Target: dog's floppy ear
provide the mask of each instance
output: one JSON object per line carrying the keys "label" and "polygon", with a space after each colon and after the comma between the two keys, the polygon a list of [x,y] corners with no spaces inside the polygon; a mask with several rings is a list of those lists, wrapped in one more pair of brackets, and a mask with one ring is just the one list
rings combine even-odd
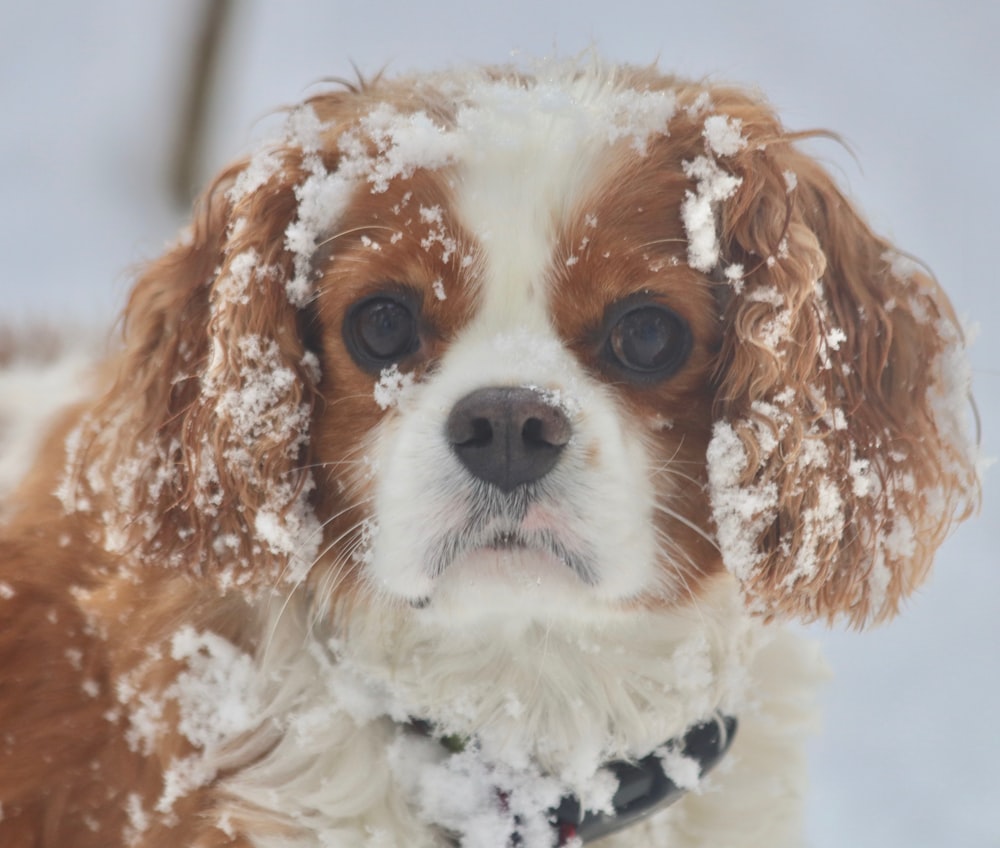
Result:
{"label": "dog's floppy ear", "polygon": [[310,508],[309,429],[321,379],[319,358],[303,343],[303,324],[309,322],[313,252],[335,202],[323,194],[346,190],[329,182],[337,167],[336,126],[316,115],[324,106],[330,115],[349,94],[339,93],[289,119],[307,129],[225,171],[203,197],[187,238],[145,269],[134,288],[125,313],[125,346],[116,382],[69,442],[70,473],[61,491],[66,508],[93,513],[105,546],[140,562],[176,565],[217,575],[224,585],[271,585],[278,576],[300,580],[320,543],[320,530]]}
{"label": "dog's floppy ear", "polygon": [[714,128],[717,149],[711,163],[740,180],[716,208],[719,233],[719,276],[727,287],[724,344],[717,374],[715,421],[708,457],[713,515],[725,563],[740,580],[752,609],[768,617],[790,614],[805,620],[845,617],[855,626],[886,619],[925,577],[935,551],[954,521],[966,517],[978,501],[978,479],[965,416],[970,407],[961,333],[948,300],[935,281],[875,235],[818,163],[796,149],[766,108],[723,92],[714,102],[723,116]]}

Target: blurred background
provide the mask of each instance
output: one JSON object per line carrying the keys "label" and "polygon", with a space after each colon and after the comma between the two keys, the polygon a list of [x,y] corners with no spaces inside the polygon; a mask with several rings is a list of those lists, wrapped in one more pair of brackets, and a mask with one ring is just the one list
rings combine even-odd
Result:
{"label": "blurred background", "polygon": [[[597,49],[608,58],[760,87],[793,129],[826,127],[842,134],[850,151],[830,142],[812,144],[879,231],[929,264],[951,294],[959,313],[981,327],[972,357],[986,456],[1000,456],[1000,276],[1000,179],[997,161],[1000,144],[1000,1],[846,0],[839,2],[508,0],[488,6],[463,0],[340,2],[336,0],[90,0],[0,4],[0,321],[12,326],[31,321],[109,324],[122,305],[135,264],[158,253],[184,223],[192,191],[226,162],[276,130],[274,108],[300,100],[322,79],[387,68],[394,73]],[[836,678],[824,693],[825,723],[813,746],[808,834],[815,848],[1000,846],[1000,468],[986,478],[983,514],[957,532],[939,555],[936,572],[897,622],[864,635],[810,629],[823,642]]]}

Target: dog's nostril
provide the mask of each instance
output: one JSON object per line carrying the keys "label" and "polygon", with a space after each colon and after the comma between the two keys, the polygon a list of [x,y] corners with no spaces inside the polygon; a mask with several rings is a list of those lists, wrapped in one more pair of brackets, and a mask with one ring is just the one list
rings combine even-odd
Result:
{"label": "dog's nostril", "polygon": [[469,437],[464,444],[480,447],[486,446],[490,444],[493,438],[493,428],[489,420],[485,418],[476,418],[471,423],[471,432]]}
{"label": "dog's nostril", "polygon": [[538,418],[529,418],[524,424],[522,430],[522,438],[526,445],[545,444],[546,442],[543,436],[543,422]]}
{"label": "dog's nostril", "polygon": [[571,435],[571,425],[562,410],[550,404],[536,389],[524,388],[494,387],[475,391],[458,401],[450,413],[446,428],[446,434],[457,457],[474,476],[505,491],[541,478],[555,466],[561,452]]}
{"label": "dog's nostril", "polygon": [[447,422],[446,431],[449,442],[455,447],[466,447],[475,448],[488,446],[493,438],[493,425],[488,417],[476,416],[460,403],[453,410]]}
{"label": "dog's nostril", "polygon": [[571,428],[568,420],[560,410],[554,407],[547,407],[544,417],[529,417],[523,424],[521,434],[526,447],[546,447],[561,448],[568,442],[571,434]]}

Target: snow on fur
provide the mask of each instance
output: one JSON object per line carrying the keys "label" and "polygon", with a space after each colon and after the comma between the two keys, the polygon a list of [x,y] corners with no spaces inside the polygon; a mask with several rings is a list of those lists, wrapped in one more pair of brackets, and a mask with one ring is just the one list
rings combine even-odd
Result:
{"label": "snow on fur", "polygon": [[715,268],[721,258],[715,217],[719,203],[732,197],[742,182],[740,178],[723,170],[714,159],[708,156],[700,156],[688,162],[683,163],[685,176],[696,181],[696,190],[687,192],[681,209],[682,219],[688,238],[688,263],[692,268],[707,273]]}
{"label": "snow on fur", "polygon": [[[802,511],[797,524],[783,527],[781,537],[772,542],[792,563],[781,582],[786,590],[813,579],[850,529],[869,556],[868,575],[856,603],[867,603],[868,619],[878,620],[885,612],[892,573],[907,573],[906,565],[918,551],[920,529],[897,508],[897,499],[912,497],[917,485],[905,465],[907,457],[885,446],[849,444],[850,458],[846,481],[833,472],[827,436],[849,429],[848,414],[834,391],[828,395],[819,385],[807,388],[799,397],[790,387],[767,401],[753,402],[750,416],[739,420],[715,422],[707,453],[710,497],[720,550],[727,569],[744,584],[751,584],[768,558],[761,541],[766,533],[780,525],[778,480],[767,469],[782,466],[787,484],[783,496],[800,496],[808,485],[812,505]],[[945,471],[967,481],[964,492],[976,492],[976,482],[968,476],[964,462],[977,456],[970,424],[970,376],[964,341],[950,321],[940,320],[929,329],[942,341],[942,353],[926,364],[931,376],[928,399],[939,433],[960,459]],[[760,322],[752,342],[768,349],[779,359],[787,355],[791,317],[782,294],[773,287],[761,286],[741,296],[773,307],[772,317]],[[834,360],[848,338],[843,329],[834,325],[821,281],[814,283],[814,306],[821,317],[823,327],[816,352],[816,375],[837,368],[848,374],[854,363]],[[930,321],[924,302],[909,282],[917,267],[912,261],[891,253],[884,258],[899,286],[886,308],[908,297],[907,307],[917,319]],[[924,526],[933,528],[967,506],[958,494],[950,501],[934,487],[919,493]],[[805,426],[794,452],[785,452],[783,441],[803,409],[815,412],[815,420]],[[847,511],[845,492],[865,500],[865,508]]]}
{"label": "snow on fur", "polygon": [[747,146],[747,142],[741,133],[742,123],[740,119],[736,119],[723,115],[712,115],[705,119],[703,134],[711,151],[719,156],[732,156]]}
{"label": "snow on fur", "polygon": [[[640,757],[657,750],[678,782],[693,788],[698,783],[689,762],[664,743],[718,708],[732,709],[745,698],[747,659],[763,645],[760,627],[738,613],[740,601],[730,587],[703,610],[685,616],[633,613],[568,628],[514,628],[498,641],[493,627],[458,638],[447,637],[448,624],[409,610],[379,605],[366,616],[314,620],[301,593],[274,606],[266,649],[255,659],[255,674],[245,675],[247,657],[209,636],[182,629],[173,640],[173,654],[192,657],[196,665],[171,693],[200,752],[196,759],[179,764],[177,780],[225,771],[247,761],[254,763],[222,781],[230,818],[236,822],[259,806],[280,810],[294,830],[272,845],[313,846],[311,835],[348,844],[365,844],[363,836],[392,821],[391,833],[411,833],[411,844],[430,844],[427,827],[448,829],[466,848],[493,848],[506,844],[515,829],[526,848],[554,848],[556,836],[546,816],[564,795],[577,795],[587,810],[607,809],[617,784],[602,766],[611,759]],[[218,700],[226,713],[219,736],[203,722]],[[434,730],[430,736],[414,731],[408,720],[414,715],[429,721]],[[464,750],[452,754],[438,740],[449,735],[464,739]],[[384,798],[399,795],[409,803],[386,809]],[[535,691],[536,698],[524,703],[513,693]],[[237,694],[230,700],[215,689],[221,684]],[[554,684],[532,688],[540,675]],[[394,656],[407,656],[406,664],[390,662]],[[273,846],[261,835],[260,847]]]}
{"label": "snow on fur", "polygon": [[[390,104],[377,104],[338,140],[340,155],[336,170],[329,173],[315,154],[327,129],[308,106],[291,113],[285,138],[302,149],[310,176],[296,188],[299,215],[286,231],[286,246],[295,258],[295,274],[286,286],[291,302],[299,307],[307,303],[311,290],[311,260],[317,244],[344,210],[354,192],[365,183],[373,194],[384,193],[393,180],[409,178],[417,169],[440,170],[475,154],[485,146],[516,149],[522,138],[526,116],[562,115],[578,101],[588,102],[589,109],[575,109],[576,124],[566,137],[553,136],[547,141],[570,150],[583,139],[602,139],[609,146],[624,140],[642,154],[651,134],[665,134],[676,109],[676,94],[671,91],[639,91],[616,86],[609,70],[580,74],[577,64],[547,63],[540,79],[529,87],[507,80],[471,75],[454,94],[458,107],[452,123],[447,125],[422,110],[402,112]],[[233,193],[261,183],[277,166],[271,158],[255,157],[234,188]],[[427,246],[440,241],[447,262],[455,250],[441,235],[431,234]],[[732,128],[727,126],[713,135],[724,148],[732,146]]]}
{"label": "snow on fur", "polygon": [[[288,564],[282,578],[296,584],[304,579],[313,563],[321,542],[321,528],[308,498],[315,485],[310,476],[301,486],[288,480],[272,479],[258,468],[251,450],[252,446],[269,441],[283,444],[289,459],[294,459],[307,442],[311,409],[295,399],[299,377],[283,362],[276,341],[249,334],[235,342],[240,363],[238,384],[218,383],[215,376],[223,367],[221,361],[227,354],[216,347],[215,360],[210,363],[203,387],[204,395],[213,400],[218,417],[227,423],[227,440],[220,458],[208,445],[203,448],[200,466],[201,499],[206,506],[217,504],[214,498],[216,464],[221,461],[231,468],[239,468],[244,478],[267,496],[266,505],[253,517],[256,539]],[[225,580],[233,580],[232,573],[228,571]]]}

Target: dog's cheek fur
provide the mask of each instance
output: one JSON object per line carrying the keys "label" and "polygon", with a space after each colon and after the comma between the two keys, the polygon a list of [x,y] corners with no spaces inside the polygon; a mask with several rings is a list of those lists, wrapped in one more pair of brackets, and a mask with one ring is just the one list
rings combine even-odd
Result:
{"label": "dog's cheek fur", "polygon": [[[696,599],[724,568],[709,531],[711,519],[704,457],[711,432],[714,398],[712,379],[721,342],[722,323],[712,281],[688,266],[684,249],[686,238],[679,210],[689,187],[682,173],[677,149],[655,146],[644,156],[626,155],[579,205],[580,213],[560,235],[561,255],[573,256],[573,262],[563,262],[551,294],[553,320],[566,345],[587,370],[609,385],[620,419],[629,422],[646,458],[638,473],[652,481],[657,554],[655,563],[669,592],[645,594],[640,603],[655,607],[679,606]],[[603,326],[605,309],[623,299],[642,294],[674,310],[689,326],[693,345],[687,359],[678,371],[658,381],[630,380],[608,366],[603,338],[595,337],[594,330]]]}
{"label": "dog's cheek fur", "polygon": [[[476,246],[450,213],[447,173],[419,172],[410,178],[394,180],[383,194],[360,193],[338,224],[334,237],[321,248],[313,309],[322,328],[321,374],[310,439],[316,489],[312,497],[318,515],[323,520],[326,543],[309,580],[325,603],[350,603],[365,584],[364,560],[375,528],[375,488],[383,470],[379,443],[399,427],[401,392],[393,391],[394,380],[413,385],[435,378],[441,358],[474,311],[476,286],[469,273]],[[379,374],[356,362],[345,340],[345,317],[358,302],[396,290],[402,286],[419,300],[419,348],[413,356]],[[453,252],[425,247],[437,238],[447,239],[456,254],[470,258],[464,262],[452,261]],[[443,217],[421,217],[420,210],[432,209]]]}

